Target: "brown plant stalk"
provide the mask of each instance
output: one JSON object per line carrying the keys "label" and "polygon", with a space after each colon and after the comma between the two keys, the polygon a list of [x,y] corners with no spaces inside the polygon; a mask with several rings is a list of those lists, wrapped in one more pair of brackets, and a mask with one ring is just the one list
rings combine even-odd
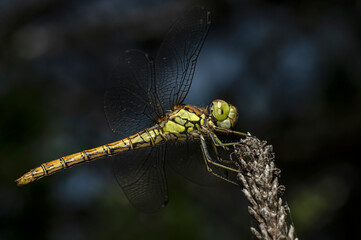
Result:
{"label": "brown plant stalk", "polygon": [[276,168],[275,163],[275,158],[272,145],[267,145],[266,141],[261,141],[257,138],[250,135],[244,139],[241,139],[240,142],[234,145],[234,152],[231,153],[231,159],[237,162],[240,172],[237,176],[238,180],[242,183],[243,187],[242,191],[251,205],[248,208],[249,214],[257,221],[258,227],[251,227],[251,232],[257,239],[270,240],[296,240],[294,226],[286,221],[289,208],[287,204],[283,202],[282,197],[285,190],[284,186],[279,184],[280,173],[280,169]]}

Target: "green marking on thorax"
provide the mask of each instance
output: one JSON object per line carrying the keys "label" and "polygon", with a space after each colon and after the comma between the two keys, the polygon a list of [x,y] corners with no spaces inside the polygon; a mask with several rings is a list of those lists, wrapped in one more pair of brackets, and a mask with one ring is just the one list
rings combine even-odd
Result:
{"label": "green marking on thorax", "polygon": [[[190,123],[192,122],[196,122],[200,121],[200,117],[194,113],[188,111],[184,109],[182,109],[170,117],[168,121],[166,123],[163,129],[166,132],[181,133],[185,131],[187,126],[188,127],[194,127],[194,124]],[[189,133],[189,128],[188,131]]]}

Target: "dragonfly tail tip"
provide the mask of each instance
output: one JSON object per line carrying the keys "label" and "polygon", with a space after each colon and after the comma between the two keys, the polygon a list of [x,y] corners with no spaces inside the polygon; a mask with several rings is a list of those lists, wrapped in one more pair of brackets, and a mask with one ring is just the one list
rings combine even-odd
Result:
{"label": "dragonfly tail tip", "polygon": [[30,181],[25,178],[23,177],[25,176],[23,176],[19,178],[15,180],[15,181],[18,187],[19,186],[23,186],[30,182]]}

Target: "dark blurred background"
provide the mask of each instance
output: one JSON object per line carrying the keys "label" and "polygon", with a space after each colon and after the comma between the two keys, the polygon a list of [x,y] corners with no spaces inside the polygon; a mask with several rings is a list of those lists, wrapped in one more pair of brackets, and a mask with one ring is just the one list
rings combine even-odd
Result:
{"label": "dark blurred background", "polygon": [[141,213],[130,205],[114,180],[109,160],[102,160],[67,170],[24,187],[16,187],[14,180],[33,167],[56,158],[117,140],[108,126],[103,110],[103,96],[109,73],[125,49],[135,48],[148,52],[154,56],[161,41],[174,20],[192,6],[200,3],[212,12],[212,26],[199,58],[192,87],[185,102],[204,106],[216,98],[222,98],[237,105],[240,114],[238,130],[250,132],[274,146],[277,166],[282,170],[282,182],[286,187],[286,198],[291,208],[293,219],[299,239],[350,239],[357,230],[353,227],[359,224],[360,183],[359,150],[361,127],[361,49],[361,3],[356,1],[243,1],[235,0],[215,1],[105,0],[61,1],[18,1],[0,0],[0,239],[177,239],[251,239],[249,226],[253,224],[247,212],[247,203],[239,188],[226,183],[210,187],[198,186],[177,175],[171,175],[169,183],[170,201],[167,207],[157,214],[149,215]]}

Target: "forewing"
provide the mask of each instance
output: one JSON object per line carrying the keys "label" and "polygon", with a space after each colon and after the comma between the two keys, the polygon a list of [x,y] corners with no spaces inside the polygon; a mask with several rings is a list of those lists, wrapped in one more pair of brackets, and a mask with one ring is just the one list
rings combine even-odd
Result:
{"label": "forewing", "polygon": [[165,206],[168,201],[167,187],[166,182],[164,166],[165,150],[166,146],[164,145],[154,147],[135,150],[132,152],[125,152],[119,155],[114,156],[114,171],[117,181],[130,202],[133,206],[146,213],[153,213]]}
{"label": "forewing", "polygon": [[194,7],[183,16],[176,21],[167,34],[158,51],[155,63],[157,82],[157,90],[160,94],[160,101],[164,109],[171,109],[175,105],[183,103],[191,85],[196,65],[197,59],[209,29],[211,21],[210,20],[210,12],[207,12],[203,7]]}
{"label": "forewing", "polygon": [[155,68],[153,60],[146,54],[137,50],[128,50],[122,57],[112,73],[110,81],[110,85],[105,94],[105,98],[104,107],[106,116],[111,129],[115,132],[121,134],[121,137],[127,137],[153,125],[164,113],[159,103],[159,99],[155,90]]}

